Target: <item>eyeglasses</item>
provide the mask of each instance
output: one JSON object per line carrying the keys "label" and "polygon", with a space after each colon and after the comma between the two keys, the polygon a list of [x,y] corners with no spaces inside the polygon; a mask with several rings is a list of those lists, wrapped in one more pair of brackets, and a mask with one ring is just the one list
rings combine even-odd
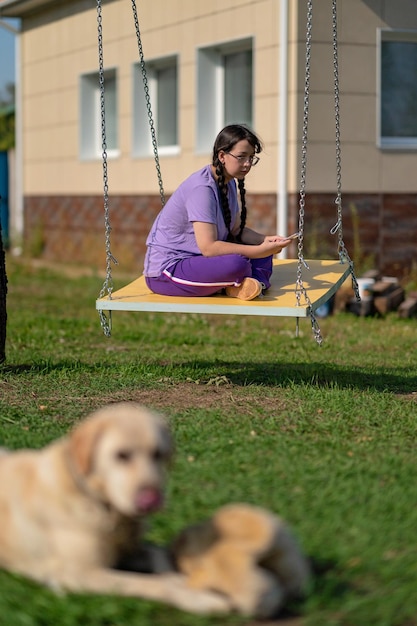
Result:
{"label": "eyeglasses", "polygon": [[259,157],[254,155],[252,156],[237,156],[233,154],[230,152],[226,153],[228,154],[236,159],[239,163],[244,165],[248,163],[251,165],[249,166],[254,166],[258,163],[259,163],[260,159]]}

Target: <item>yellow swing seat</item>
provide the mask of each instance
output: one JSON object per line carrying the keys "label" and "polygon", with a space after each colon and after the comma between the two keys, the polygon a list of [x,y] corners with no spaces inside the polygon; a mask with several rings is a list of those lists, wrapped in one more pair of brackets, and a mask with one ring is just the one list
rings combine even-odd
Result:
{"label": "yellow swing seat", "polygon": [[307,317],[331,298],[351,273],[349,264],[343,264],[338,260],[306,260],[309,270],[303,268],[302,284],[308,296],[308,303],[302,293],[298,304],[296,294],[296,284],[298,259],[274,260],[274,269],[271,282],[271,287],[264,296],[251,301],[244,301],[221,294],[217,294],[209,297],[183,297],[163,296],[152,293],[147,286],[143,275],[109,295],[96,299],[96,309],[100,311],[142,311],[242,315],[285,316],[294,317]]}

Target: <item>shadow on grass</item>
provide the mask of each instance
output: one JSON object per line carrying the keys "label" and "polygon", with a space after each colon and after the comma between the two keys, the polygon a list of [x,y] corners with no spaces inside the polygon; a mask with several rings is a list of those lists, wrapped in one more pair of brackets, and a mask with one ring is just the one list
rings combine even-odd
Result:
{"label": "shadow on grass", "polygon": [[[234,385],[243,387],[254,385],[287,387],[297,385],[307,385],[319,388],[355,389],[404,394],[415,392],[417,385],[417,375],[411,374],[409,368],[394,368],[391,373],[387,368],[375,368],[343,367],[320,363],[259,363],[216,361],[191,361],[180,363],[156,360],[152,361],[132,363],[128,366],[130,373],[135,372],[138,381],[142,372],[146,375],[146,386],[151,386],[155,379],[159,382],[171,378],[172,383],[189,382],[193,377],[193,373],[204,383],[216,377],[225,379]],[[66,360],[55,363],[50,361],[28,364],[11,365],[3,364],[0,369],[4,373],[13,375],[42,374],[48,375],[62,371],[89,374],[99,372],[107,377],[120,377],[121,364],[117,363],[90,363]]]}
{"label": "shadow on grass", "polygon": [[236,364],[222,364],[229,369],[225,374],[233,384],[240,385],[257,384],[269,386],[284,386],[300,384],[306,384],[320,388],[354,388],[360,390],[388,391],[394,393],[410,393],[416,389],[417,381],[417,375],[410,375],[410,368],[394,369],[390,372],[385,368],[379,368],[372,371],[366,368],[350,367],[342,368],[338,366],[328,365],[321,363],[280,364],[274,365],[268,363],[255,365],[246,363]]}

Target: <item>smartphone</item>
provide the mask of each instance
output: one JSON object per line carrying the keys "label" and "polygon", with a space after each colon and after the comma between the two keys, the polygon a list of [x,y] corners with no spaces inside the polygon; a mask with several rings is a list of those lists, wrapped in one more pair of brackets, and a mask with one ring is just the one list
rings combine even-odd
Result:
{"label": "smartphone", "polygon": [[299,237],[299,233],[297,232],[293,234],[286,237],[288,239],[297,239]]}

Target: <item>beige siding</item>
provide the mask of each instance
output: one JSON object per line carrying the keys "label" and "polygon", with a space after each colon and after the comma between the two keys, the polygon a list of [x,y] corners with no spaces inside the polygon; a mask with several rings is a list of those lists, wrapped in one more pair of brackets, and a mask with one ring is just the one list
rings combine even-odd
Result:
{"label": "beige siding", "polygon": [[[276,193],[277,187],[279,132],[278,123],[279,89],[279,57],[281,50],[279,39],[279,0],[152,0],[138,4],[145,56],[149,60],[175,54],[179,59],[179,119],[180,155],[160,158],[165,186],[168,193],[189,173],[207,162],[211,155],[196,155],[196,61],[198,48],[245,37],[254,37],[254,126],[264,140],[266,149],[259,166],[248,179],[248,189],[255,193]],[[47,13],[25,18],[22,38],[23,171],[25,195],[98,194],[102,188],[100,161],[84,162],[79,158],[80,78],[83,74],[97,71],[97,25],[95,3],[79,0],[49,7]],[[339,51],[341,98],[342,178],[344,190],[354,192],[414,192],[415,152],[403,153],[384,152],[377,148],[376,110],[377,27],[417,28],[417,5],[415,0],[379,0],[339,0]],[[119,194],[146,194],[158,192],[153,159],[132,158],[132,64],[139,60],[129,0],[116,0],[103,3],[104,66],[117,69],[120,155],[109,161],[110,191]],[[335,184],[333,77],[331,38],[331,0],[314,2],[313,43],[311,65],[308,186],[311,191],[332,192]],[[290,193],[296,191],[299,183],[300,147],[303,106],[305,45],[305,0],[290,0],[288,63],[289,70],[288,185]]]}

